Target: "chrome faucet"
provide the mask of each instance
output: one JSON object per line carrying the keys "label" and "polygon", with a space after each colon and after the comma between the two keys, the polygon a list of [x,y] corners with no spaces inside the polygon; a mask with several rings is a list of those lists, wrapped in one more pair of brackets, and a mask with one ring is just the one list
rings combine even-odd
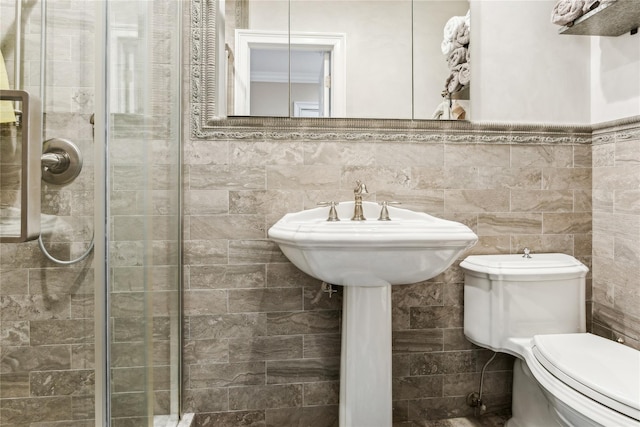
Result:
{"label": "chrome faucet", "polygon": [[356,186],[354,190],[355,201],[353,218],[352,216],[351,221],[363,221],[367,219],[363,216],[362,200],[362,193],[368,193],[366,185],[359,180],[356,181]]}

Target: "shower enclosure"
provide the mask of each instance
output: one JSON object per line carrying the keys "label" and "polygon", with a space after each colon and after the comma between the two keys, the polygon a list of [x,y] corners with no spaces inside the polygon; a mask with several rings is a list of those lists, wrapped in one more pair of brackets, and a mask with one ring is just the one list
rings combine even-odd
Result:
{"label": "shower enclosure", "polygon": [[[42,426],[175,426],[180,419],[180,403],[181,156],[180,89],[182,1],[176,0],[86,1],[82,0],[0,0],[0,90],[0,254],[0,427]],[[82,163],[78,175],[66,182],[39,179],[55,173],[67,163]],[[69,156],[58,149],[61,140],[78,149]],[[43,147],[54,152],[42,155]]]}

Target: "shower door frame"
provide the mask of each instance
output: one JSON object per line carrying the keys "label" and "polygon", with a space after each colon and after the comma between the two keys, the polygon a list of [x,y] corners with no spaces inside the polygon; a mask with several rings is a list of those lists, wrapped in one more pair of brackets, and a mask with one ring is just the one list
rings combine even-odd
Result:
{"label": "shower door frame", "polygon": [[110,350],[109,339],[111,335],[110,318],[108,279],[109,265],[107,232],[108,228],[108,203],[109,185],[107,177],[108,165],[109,118],[108,109],[109,102],[108,83],[108,65],[110,61],[108,45],[108,31],[109,1],[97,1],[96,6],[95,61],[95,100],[94,141],[95,145],[94,204],[94,231],[95,235],[94,258],[95,299],[94,303],[95,319],[95,427],[109,427],[111,419],[110,404],[111,389],[110,380]]}

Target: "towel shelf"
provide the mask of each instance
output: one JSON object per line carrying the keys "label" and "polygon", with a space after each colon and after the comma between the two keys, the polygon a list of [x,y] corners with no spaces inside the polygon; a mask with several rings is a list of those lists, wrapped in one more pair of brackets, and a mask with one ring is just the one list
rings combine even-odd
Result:
{"label": "towel shelf", "polygon": [[637,0],[618,0],[613,2],[601,3],[598,7],[575,20],[572,26],[564,26],[559,30],[559,34],[568,35],[616,36],[630,32],[635,33],[640,25],[640,2]]}
{"label": "towel shelf", "polygon": [[41,156],[42,146],[40,142],[42,137],[41,126],[41,108],[39,99],[31,96],[28,92],[20,90],[4,90],[0,91],[0,100],[21,103],[22,116],[19,134],[21,139],[20,204],[19,210],[12,206],[6,206],[3,210],[3,214],[10,214],[19,211],[18,215],[11,215],[0,219],[0,242],[23,242],[36,239],[40,236],[41,178]]}

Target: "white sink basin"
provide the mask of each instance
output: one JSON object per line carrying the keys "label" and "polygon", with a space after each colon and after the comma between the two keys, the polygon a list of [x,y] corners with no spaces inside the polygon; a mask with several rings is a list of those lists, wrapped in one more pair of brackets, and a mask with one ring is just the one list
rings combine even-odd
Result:
{"label": "white sink basin", "polygon": [[329,207],[323,207],[287,214],[268,231],[269,237],[278,244],[285,255],[296,266],[307,274],[331,284],[346,286],[371,286],[407,284],[423,281],[438,275],[452,264],[464,250],[475,244],[477,236],[463,224],[434,217],[427,214],[388,206],[390,221],[378,221],[381,206],[373,202],[363,202],[363,211],[367,221],[350,221],[354,208],[354,202],[342,202],[336,207],[340,222],[327,222]]}
{"label": "white sink basin", "polygon": [[330,207],[316,208],[286,215],[269,230],[269,237],[278,244],[289,260],[304,272],[329,284],[345,286],[343,294],[339,427],[392,427],[391,286],[420,282],[436,276],[447,268],[468,248],[477,242],[477,236],[465,225],[404,209],[388,207],[390,221],[378,221],[381,206],[372,202],[362,202],[365,221],[351,221],[355,202],[342,202],[337,206],[338,222],[328,221]]}

